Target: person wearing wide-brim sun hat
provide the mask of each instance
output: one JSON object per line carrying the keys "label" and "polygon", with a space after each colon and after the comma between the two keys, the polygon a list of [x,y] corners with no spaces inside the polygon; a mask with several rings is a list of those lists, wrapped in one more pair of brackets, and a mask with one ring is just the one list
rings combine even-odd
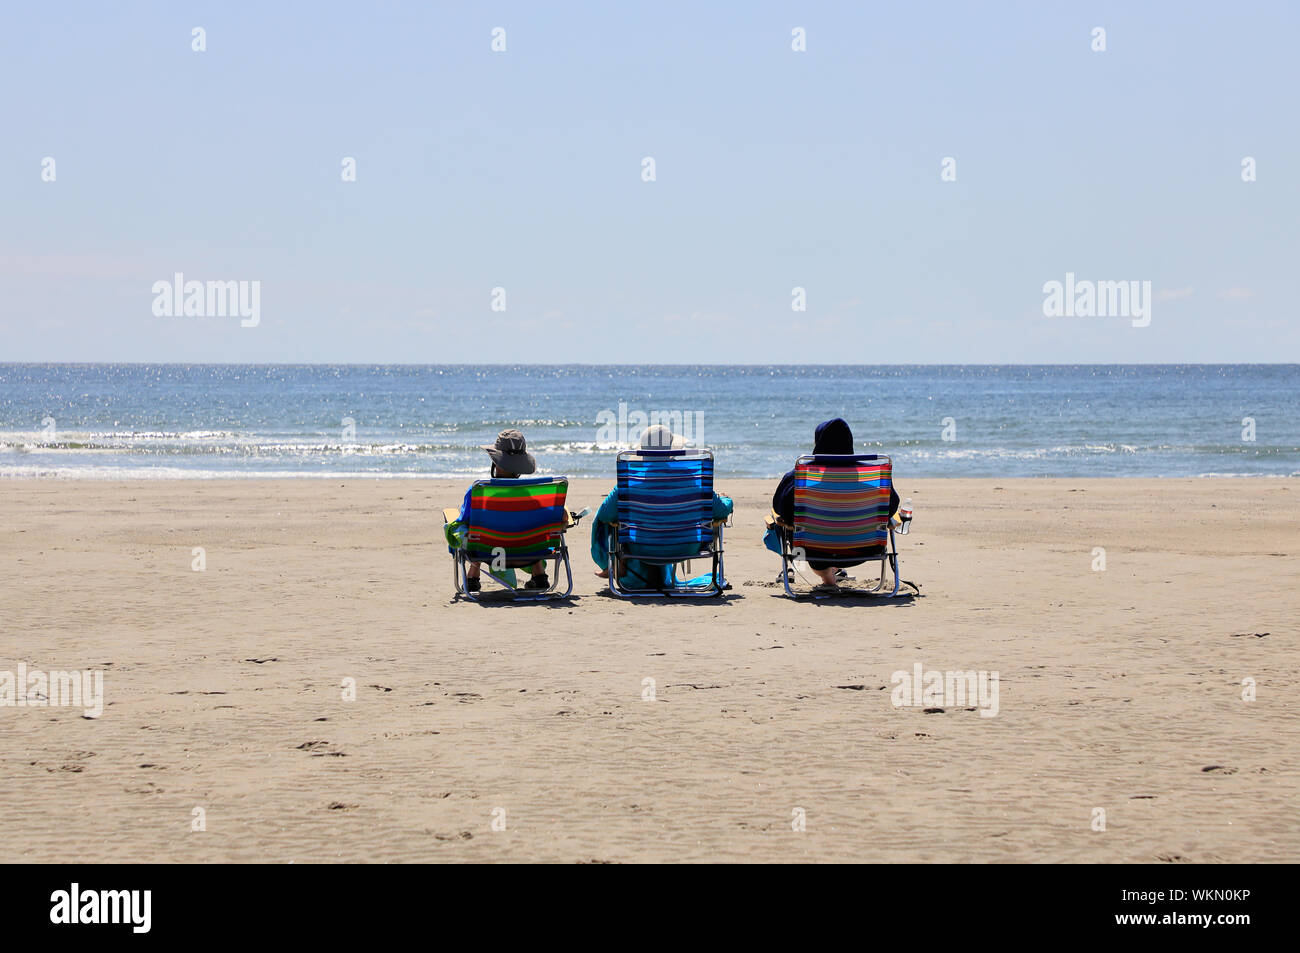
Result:
{"label": "person wearing wide-brim sun hat", "polygon": [[500,432],[494,444],[481,446],[492,459],[492,477],[497,478],[510,478],[533,474],[536,469],[536,460],[527,450],[526,440],[520,431],[512,428]]}
{"label": "person wearing wide-brim sun hat", "polygon": [[[527,450],[526,440],[519,430],[507,429],[500,432],[494,444],[480,446],[491,458],[491,479],[513,479],[532,474],[536,471],[536,460]],[[456,520],[447,523],[444,529],[449,548],[453,553],[464,532],[464,527],[471,505],[472,486],[466,493]],[[523,585],[527,589],[547,589],[550,585],[544,561],[540,561],[527,568],[531,578]],[[470,562],[466,568],[467,586],[470,592],[480,592],[480,562]],[[513,570],[505,570],[513,581]]]}

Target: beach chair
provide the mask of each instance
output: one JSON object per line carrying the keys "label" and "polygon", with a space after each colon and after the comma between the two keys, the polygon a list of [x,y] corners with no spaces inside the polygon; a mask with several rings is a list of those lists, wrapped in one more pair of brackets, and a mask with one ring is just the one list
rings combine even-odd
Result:
{"label": "beach chair", "polygon": [[[573,579],[564,533],[577,522],[565,507],[568,481],[565,477],[540,477],[520,479],[492,479],[475,482],[470,491],[470,507],[459,546],[453,549],[453,570],[456,593],[478,601],[478,594],[468,591],[467,567],[470,562],[481,562],[480,579],[492,579],[510,591],[515,601],[535,601],[567,598],[572,592]],[[546,590],[531,590],[509,584],[503,571],[527,567],[539,561],[554,561],[550,585]],[[448,524],[459,517],[459,509],[450,508],[442,511]],[[562,564],[567,578],[564,592],[559,591],[559,571]]]}
{"label": "beach chair", "polygon": [[[888,456],[871,454],[837,456],[801,456],[795,463],[794,524],[789,526],[774,513],[768,519],[768,525],[777,528],[782,547],[782,580],[786,595],[792,598],[847,596],[893,597],[899,593],[899,559],[889,512],[893,464]],[[792,567],[795,560],[813,560],[839,566],[880,562],[880,579],[873,588],[816,586],[811,592],[798,593],[791,587]],[[892,590],[887,591],[887,568],[893,572]]]}
{"label": "beach chair", "polygon": [[[617,520],[609,535],[609,591],[622,598],[649,597],[719,597],[726,587],[723,562],[723,521],[713,519],[713,456],[710,450],[637,450],[622,451],[617,458]],[[711,569],[706,582],[693,585],[683,580],[667,586],[648,581],[638,587],[636,569],[627,567],[630,559],[645,567],[682,567],[689,575],[689,560],[709,560]]]}

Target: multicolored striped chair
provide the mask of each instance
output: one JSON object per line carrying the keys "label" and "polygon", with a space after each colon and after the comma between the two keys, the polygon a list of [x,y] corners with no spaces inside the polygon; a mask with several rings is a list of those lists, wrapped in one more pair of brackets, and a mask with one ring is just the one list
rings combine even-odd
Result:
{"label": "multicolored striped chair", "polygon": [[[726,585],[723,566],[722,521],[713,519],[713,456],[710,450],[638,450],[621,451],[617,458],[617,520],[610,534],[609,590],[620,597],[653,596],[709,597],[721,595]],[[676,582],[666,585],[631,588],[627,582],[638,575],[634,566],[669,567],[695,559],[709,559],[712,567],[707,584],[697,585]]]}
{"label": "multicolored striped chair", "polygon": [[[568,480],[564,477],[539,477],[520,479],[491,479],[474,483],[470,491],[470,506],[458,547],[453,548],[454,576],[457,593],[477,600],[476,594],[469,591],[466,581],[468,562],[485,563],[491,577],[513,593],[515,600],[526,601],[568,597],[571,593],[573,580],[564,533],[573,523],[566,506]],[[545,560],[554,560],[554,572],[549,589],[529,590],[510,585],[503,576],[503,570],[527,567]],[[563,592],[558,591],[560,564],[566,571],[567,585]],[[457,509],[444,510],[444,517],[450,522],[460,514]],[[485,572],[480,578],[490,578]]]}
{"label": "multicolored striped chair", "polygon": [[[782,579],[787,596],[799,598],[791,586],[791,564],[797,560],[808,560],[839,567],[879,561],[881,566],[880,579],[874,588],[845,587],[818,587],[808,594],[818,598],[834,595],[896,596],[899,588],[899,561],[889,512],[892,483],[892,460],[881,454],[802,456],[796,461],[792,527],[774,517],[771,521],[779,531],[782,542]],[[886,593],[886,568],[893,569],[893,590]]]}

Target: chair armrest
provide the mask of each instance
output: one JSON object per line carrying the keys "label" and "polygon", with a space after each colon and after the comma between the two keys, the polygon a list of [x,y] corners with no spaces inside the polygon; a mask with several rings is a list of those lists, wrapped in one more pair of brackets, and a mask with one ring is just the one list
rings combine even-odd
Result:
{"label": "chair armrest", "polygon": [[768,527],[776,527],[788,531],[793,531],[793,527],[781,519],[779,515],[774,510],[765,518],[765,525]]}

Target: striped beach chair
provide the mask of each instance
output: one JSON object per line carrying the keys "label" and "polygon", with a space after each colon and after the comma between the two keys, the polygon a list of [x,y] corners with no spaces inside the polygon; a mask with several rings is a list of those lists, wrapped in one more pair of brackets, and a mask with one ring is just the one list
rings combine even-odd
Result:
{"label": "striped beach chair", "polygon": [[[710,450],[637,450],[622,451],[617,458],[617,522],[610,532],[609,590],[620,597],[655,596],[708,597],[721,595],[726,585],[723,564],[723,521],[713,519],[713,456]],[[629,570],[629,560],[644,567],[675,567],[695,559],[710,560],[711,569],[707,583],[692,585],[684,581],[666,585],[629,586],[639,573]]]}
{"label": "striped beach chair", "polygon": [[[793,525],[787,525],[774,514],[768,522],[777,527],[782,543],[782,581],[787,595],[794,598],[811,595],[816,598],[838,595],[894,597],[899,589],[899,560],[889,511],[892,482],[892,461],[885,455],[861,454],[838,456],[800,456],[795,465]],[[797,560],[810,560],[836,566],[848,566],[880,561],[880,579],[873,588],[839,586],[835,589],[819,586],[810,593],[796,594],[791,585],[791,566]],[[892,591],[886,591],[887,568],[893,572]]]}
{"label": "striped beach chair", "polygon": [[[566,507],[568,480],[564,477],[539,477],[520,479],[492,479],[475,482],[470,490],[470,506],[458,547],[453,548],[455,592],[477,601],[477,594],[470,592],[467,585],[467,567],[470,562],[483,563],[480,579],[491,578],[509,590],[517,602],[569,597],[573,580],[564,533],[575,522]],[[554,561],[554,568],[549,589],[531,590],[509,585],[502,570],[525,568],[540,561]],[[562,564],[568,579],[564,591],[559,591],[559,571]],[[444,511],[444,517],[449,523],[458,517],[459,510],[452,508]]]}

